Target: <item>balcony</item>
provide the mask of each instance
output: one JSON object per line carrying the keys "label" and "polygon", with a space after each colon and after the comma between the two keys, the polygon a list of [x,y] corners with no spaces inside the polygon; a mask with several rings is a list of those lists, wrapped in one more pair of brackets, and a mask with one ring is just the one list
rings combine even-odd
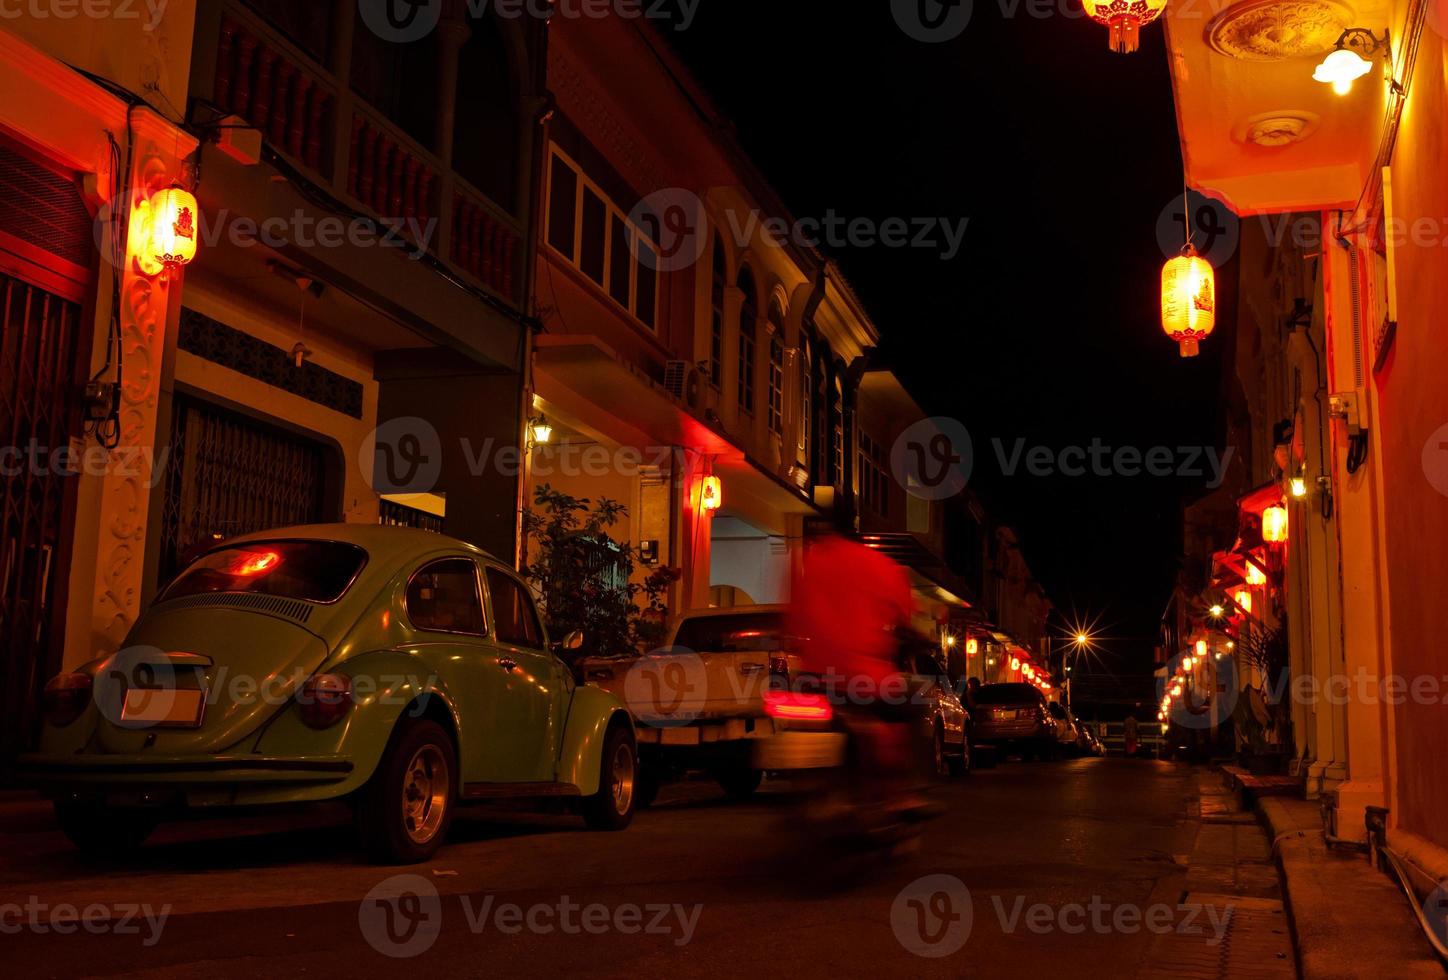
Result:
{"label": "balcony", "polygon": [[239,117],[261,133],[269,147],[348,208],[396,228],[415,243],[415,228],[437,223],[426,242],[432,256],[447,263],[459,278],[517,306],[521,304],[524,222],[499,205],[347,84],[351,63],[353,16],[322,19],[315,35],[294,31],[291,37],[262,18],[252,7],[236,0],[202,0],[198,21],[191,94],[220,114]]}

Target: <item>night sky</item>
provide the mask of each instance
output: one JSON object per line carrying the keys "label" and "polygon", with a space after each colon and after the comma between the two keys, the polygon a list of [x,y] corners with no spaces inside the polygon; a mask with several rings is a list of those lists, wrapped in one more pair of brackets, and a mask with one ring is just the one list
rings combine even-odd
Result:
{"label": "night sky", "polygon": [[1128,673],[1149,671],[1151,645],[1176,572],[1182,499],[1202,492],[1203,478],[1005,476],[992,443],[1065,446],[1217,446],[1221,345],[1208,342],[1195,360],[1183,360],[1160,329],[1158,217],[1181,197],[1181,163],[1162,25],[1144,28],[1138,53],[1120,56],[1107,50],[1106,29],[1081,17],[1077,0],[1070,16],[1031,17],[1017,0],[976,0],[970,24],[956,40],[923,44],[898,29],[887,0],[849,4],[804,0],[779,3],[703,0],[692,28],[671,37],[704,86],[735,122],[739,140],[797,216],[928,217],[970,218],[962,251],[952,262],[929,250],[831,249],[884,334],[883,353],[930,412],[959,418],[971,433],[975,454],[972,485],[1021,535],[1029,562],[1065,618],[1094,622],[1106,637],[1107,660]]}

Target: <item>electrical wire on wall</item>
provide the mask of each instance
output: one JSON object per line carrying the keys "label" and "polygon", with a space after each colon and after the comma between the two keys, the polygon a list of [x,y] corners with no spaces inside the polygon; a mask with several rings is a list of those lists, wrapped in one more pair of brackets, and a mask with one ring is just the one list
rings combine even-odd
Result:
{"label": "electrical wire on wall", "polygon": [[[130,209],[129,174],[133,155],[132,105],[128,106],[126,120],[126,148],[124,152],[112,133],[107,132],[112,181],[117,192],[112,195],[109,206],[109,259],[112,266],[111,285],[111,303],[104,362],[87,387],[88,415],[84,429],[103,449],[114,450],[119,446],[121,438],[120,407],[123,378],[123,361],[121,319],[121,286],[125,265],[125,252]],[[114,369],[114,381],[105,380]]]}

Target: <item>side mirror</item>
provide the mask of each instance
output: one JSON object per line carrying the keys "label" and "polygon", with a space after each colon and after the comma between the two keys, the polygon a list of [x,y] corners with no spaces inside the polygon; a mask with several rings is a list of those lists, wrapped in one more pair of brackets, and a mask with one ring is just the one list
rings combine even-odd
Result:
{"label": "side mirror", "polygon": [[559,649],[565,651],[577,651],[583,646],[584,640],[584,633],[580,630],[574,630],[569,633],[559,645]]}

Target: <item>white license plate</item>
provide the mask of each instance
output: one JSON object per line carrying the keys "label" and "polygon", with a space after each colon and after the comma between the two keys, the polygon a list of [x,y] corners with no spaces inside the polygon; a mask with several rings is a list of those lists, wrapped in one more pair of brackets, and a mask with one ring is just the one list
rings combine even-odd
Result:
{"label": "white license plate", "polygon": [[196,689],[154,688],[131,688],[126,691],[121,716],[123,721],[153,725],[177,727],[200,727],[204,706],[203,691]]}

